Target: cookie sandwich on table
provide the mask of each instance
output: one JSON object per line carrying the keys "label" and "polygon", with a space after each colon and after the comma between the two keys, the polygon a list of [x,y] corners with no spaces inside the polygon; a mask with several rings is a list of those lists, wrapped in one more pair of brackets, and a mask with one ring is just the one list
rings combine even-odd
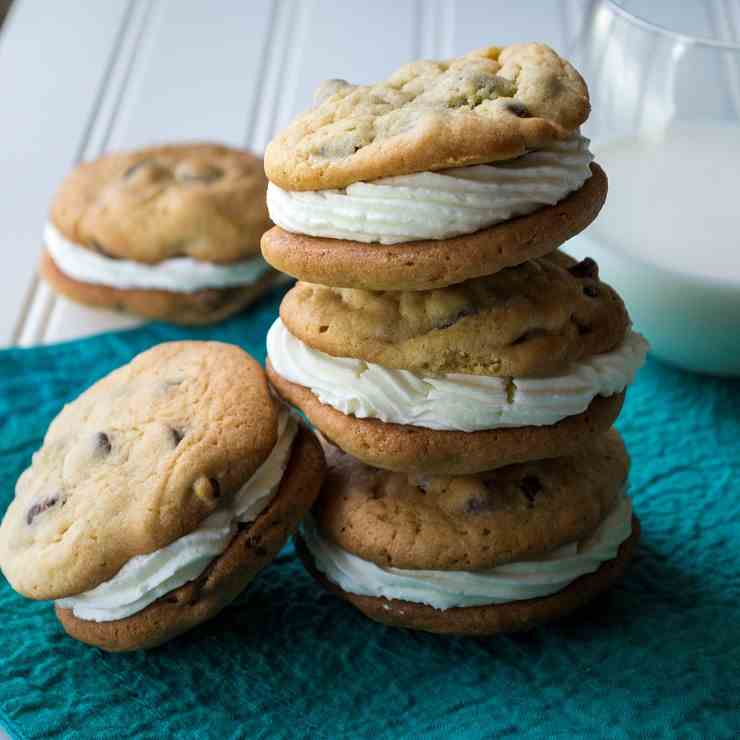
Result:
{"label": "cookie sandwich on table", "polygon": [[238,596],[258,572],[272,561],[317,497],[324,476],[325,460],[318,440],[271,394],[263,368],[238,347],[216,342],[172,342],[148,350],[98,382],[63,409],[50,426],[42,445],[17,483],[15,495],[0,526],[0,567],[13,589],[32,599],[55,600],[56,615],[71,637],[115,652],[154,647],[215,616]]}
{"label": "cookie sandwich on table", "polygon": [[54,290],[74,301],[96,307],[113,309],[174,323],[195,325],[216,322],[238,311],[263,294],[278,277],[259,255],[260,236],[271,226],[265,203],[266,181],[261,160],[248,152],[214,144],[201,143],[172,145],[108,154],[76,168],[63,182],[54,199],[45,229],[41,273]]}
{"label": "cookie sandwich on table", "polygon": [[575,261],[557,249],[596,217],[606,197],[607,181],[579,130],[589,113],[588,88],[573,67],[545,45],[525,44],[481,50],[451,61],[410,63],[379,84],[358,87],[339,80],[321,85],[313,107],[276,136],[267,149],[268,205],[275,226],[262,237],[262,253],[272,266],[298,278],[268,336],[268,376],[280,396],[300,409],[323,435],[329,461],[327,484],[298,538],[299,552],[318,581],[379,622],[439,632],[485,634],[522,629],[566,614],[608,588],[622,575],[640,533],[627,492],[629,458],[613,424],[648,349],[617,293],[601,280],[594,260]]}

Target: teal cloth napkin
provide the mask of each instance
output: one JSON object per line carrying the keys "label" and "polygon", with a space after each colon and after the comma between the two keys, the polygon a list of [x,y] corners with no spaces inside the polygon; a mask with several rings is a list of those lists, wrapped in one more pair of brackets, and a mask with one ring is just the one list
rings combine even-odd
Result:
{"label": "teal cloth napkin", "polygon": [[[512,736],[531,738],[738,737],[740,726],[740,382],[687,375],[650,360],[630,393],[619,426],[633,455],[632,494],[643,525],[642,543],[624,584],[580,614],[558,624],[517,636],[480,639],[442,637],[382,627],[315,586],[288,546],[237,601],[218,618],[164,647],[147,653],[114,655],[82,645],[65,636],[49,604],[23,600],[0,579],[0,718],[12,737],[35,738],[63,735],[68,738],[171,737],[226,738],[248,737],[473,738]],[[157,342],[188,337],[211,338],[238,343],[262,361],[266,330],[275,316],[280,297],[277,292],[245,314],[212,329],[184,330],[158,324],[60,345],[0,352],[0,512],[12,497],[15,481],[41,442],[49,421],[93,381]]]}

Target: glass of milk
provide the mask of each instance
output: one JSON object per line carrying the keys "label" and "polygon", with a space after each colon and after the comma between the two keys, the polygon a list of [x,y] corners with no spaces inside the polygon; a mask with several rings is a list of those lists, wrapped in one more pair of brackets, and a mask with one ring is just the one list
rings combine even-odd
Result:
{"label": "glass of milk", "polygon": [[592,139],[592,149],[609,177],[609,194],[603,211],[591,227],[564,248],[576,257],[593,256],[600,265],[603,279],[620,291],[636,325],[649,339],[656,357],[691,371],[740,376],[740,43],[740,1],[679,3],[671,0],[647,0],[636,2],[602,0],[588,4],[582,31],[570,55],[590,86],[593,113],[582,131]]}

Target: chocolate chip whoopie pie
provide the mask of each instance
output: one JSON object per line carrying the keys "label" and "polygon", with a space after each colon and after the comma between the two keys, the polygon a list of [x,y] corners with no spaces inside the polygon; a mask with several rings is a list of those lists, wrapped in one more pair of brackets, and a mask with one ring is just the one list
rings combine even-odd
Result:
{"label": "chocolate chip whoopie pie", "polygon": [[16,484],[16,494],[0,526],[0,567],[13,588],[27,598],[56,601],[56,615],[70,636],[113,652],[154,647],[217,615],[274,558],[318,495],[324,473],[324,457],[317,439],[271,395],[263,369],[247,354],[235,346],[214,342],[172,342],[154,347],[99,381],[61,411],[49,428],[42,446]]}
{"label": "chocolate chip whoopie pie", "polygon": [[336,287],[405,291],[435,289],[483,276],[546,254],[585,228],[598,214],[607,193],[607,179],[601,168],[593,163],[588,141],[578,130],[590,112],[587,85],[573,67],[545,45],[534,43],[482,49],[449,61],[418,61],[403,66],[385,81],[361,87],[336,79],[318,89],[315,107],[297,118],[271,141],[264,157],[269,184],[266,200],[275,226],[262,237],[262,252],[269,264],[303,281]]}
{"label": "chocolate chip whoopie pie", "polygon": [[44,235],[45,248],[41,260],[41,274],[57,292],[77,302],[185,325],[213,323],[233,314],[263,294],[278,277],[259,255],[259,238],[271,226],[265,202],[266,181],[261,160],[248,152],[215,144],[201,143],[171,145],[106,155],[76,168],[64,181],[56,194]]}
{"label": "chocolate chip whoopie pie", "polygon": [[343,598],[372,619],[386,624],[438,633],[483,635],[524,630],[567,614],[589,602],[620,579],[639,539],[639,524],[626,491],[629,460],[619,435],[613,429],[572,456],[514,465],[469,476],[423,476],[390,472],[369,467],[335,448],[327,447],[328,474],[322,493],[295,538],[305,566],[324,587]]}
{"label": "chocolate chip whoopie pie", "polygon": [[643,338],[631,329],[628,314],[617,294],[599,279],[595,261],[578,262],[559,252],[480,278],[437,290],[388,292],[335,288],[300,282],[283,299],[279,317],[268,334],[268,376],[282,398],[301,409],[326,438],[368,465],[396,471],[446,475],[471,474],[514,463],[571,454],[611,427],[621,408],[625,390],[644,361],[647,347]]}

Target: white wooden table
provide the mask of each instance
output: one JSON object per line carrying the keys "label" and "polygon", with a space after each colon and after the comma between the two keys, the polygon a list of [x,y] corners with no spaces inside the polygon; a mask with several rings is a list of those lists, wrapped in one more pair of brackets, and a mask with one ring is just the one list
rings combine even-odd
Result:
{"label": "white wooden table", "polygon": [[[0,200],[0,347],[55,342],[137,323],[135,319],[108,312],[83,308],[55,296],[38,278],[36,269],[47,206],[58,182],[77,161],[93,158],[106,150],[180,140],[213,139],[261,152],[273,133],[310,104],[313,89],[323,78],[338,77],[361,83],[382,78],[400,64],[418,57],[443,58],[488,45],[541,39],[567,56],[593,0],[228,0],[70,0],[64,3],[45,0],[16,0],[0,36],[0,123],[2,196]],[[706,0],[704,4],[650,0],[651,18],[683,31],[711,35],[740,23],[740,0]]]}
{"label": "white wooden table", "polygon": [[53,294],[37,276],[36,267],[48,203],[60,179],[79,160],[93,158],[105,150],[178,140],[211,139],[262,151],[274,132],[310,103],[313,90],[323,78],[341,77],[357,83],[378,80],[402,63],[420,57],[447,57],[486,45],[538,39],[564,52],[585,11],[585,0],[490,2],[470,0],[341,0],[72,0],[62,3],[45,0],[16,0],[0,37],[0,128],[3,195],[0,199],[0,346],[37,344],[65,340],[113,328],[136,325],[134,319],[109,312],[83,308]]}

